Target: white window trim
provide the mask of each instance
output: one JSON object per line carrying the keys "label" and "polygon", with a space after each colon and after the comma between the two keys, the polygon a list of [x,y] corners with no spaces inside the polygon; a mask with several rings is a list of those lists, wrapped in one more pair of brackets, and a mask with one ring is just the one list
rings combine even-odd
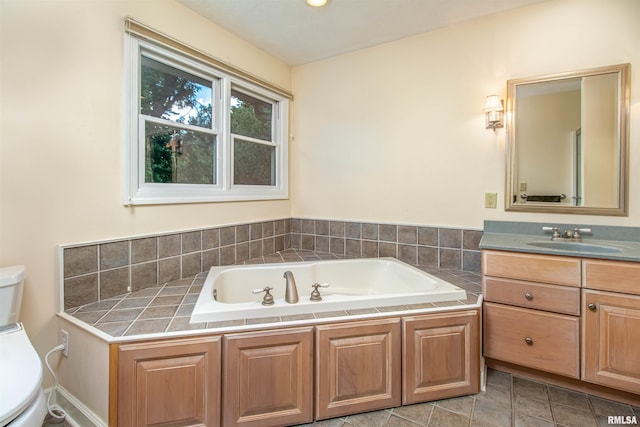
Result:
{"label": "white window trim", "polygon": [[[253,83],[242,80],[215,67],[200,63],[169,49],[156,46],[127,33],[125,33],[125,111],[123,205],[141,205],[241,201],[284,199],[288,198],[288,132],[289,98]],[[145,160],[144,145],[144,129],[140,124],[138,97],[139,89],[139,60],[141,51],[148,52],[154,57],[167,58],[170,64],[176,63],[210,79],[218,79],[214,97],[221,97],[214,101],[214,122],[220,125],[212,133],[217,134],[216,149],[216,184],[206,185],[158,183],[144,183],[144,164]],[[275,186],[251,185],[233,185],[233,137],[230,133],[230,95],[232,86],[242,92],[253,94],[274,104],[273,133],[273,143],[267,143],[276,147],[275,162]]]}

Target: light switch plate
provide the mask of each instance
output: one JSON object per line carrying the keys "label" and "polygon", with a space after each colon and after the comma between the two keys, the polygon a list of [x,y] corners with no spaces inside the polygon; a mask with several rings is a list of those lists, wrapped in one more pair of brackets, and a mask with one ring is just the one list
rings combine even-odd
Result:
{"label": "light switch plate", "polygon": [[485,208],[496,208],[497,206],[497,193],[486,192],[485,195]]}

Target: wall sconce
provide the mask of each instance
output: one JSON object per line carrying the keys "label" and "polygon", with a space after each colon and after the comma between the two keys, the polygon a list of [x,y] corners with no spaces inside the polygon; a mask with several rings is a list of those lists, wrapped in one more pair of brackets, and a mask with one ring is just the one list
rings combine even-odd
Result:
{"label": "wall sconce", "polygon": [[498,95],[491,95],[487,96],[485,104],[483,110],[486,115],[486,129],[493,129],[495,133],[496,128],[504,127],[503,115],[504,109],[503,102]]}

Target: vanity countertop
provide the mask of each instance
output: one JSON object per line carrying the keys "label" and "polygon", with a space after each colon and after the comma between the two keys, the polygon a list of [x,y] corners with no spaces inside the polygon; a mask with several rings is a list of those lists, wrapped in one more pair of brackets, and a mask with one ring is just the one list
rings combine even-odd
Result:
{"label": "vanity countertop", "polygon": [[[568,256],[640,262],[640,228],[633,227],[599,226],[578,225],[570,224],[525,223],[494,221],[485,221],[485,230],[479,245],[481,249],[486,249]],[[584,233],[581,242],[564,239],[552,241],[551,234],[543,231],[542,226],[549,227],[557,227],[561,230],[571,230],[575,228],[591,228],[591,233]]]}

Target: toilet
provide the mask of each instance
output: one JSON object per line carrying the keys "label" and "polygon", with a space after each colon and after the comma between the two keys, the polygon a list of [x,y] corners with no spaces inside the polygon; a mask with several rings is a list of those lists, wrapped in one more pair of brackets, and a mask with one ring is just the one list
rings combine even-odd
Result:
{"label": "toilet", "polygon": [[18,323],[25,272],[25,266],[0,267],[0,427],[41,427],[48,411],[46,400],[42,387],[43,373],[42,364],[21,323]]}

